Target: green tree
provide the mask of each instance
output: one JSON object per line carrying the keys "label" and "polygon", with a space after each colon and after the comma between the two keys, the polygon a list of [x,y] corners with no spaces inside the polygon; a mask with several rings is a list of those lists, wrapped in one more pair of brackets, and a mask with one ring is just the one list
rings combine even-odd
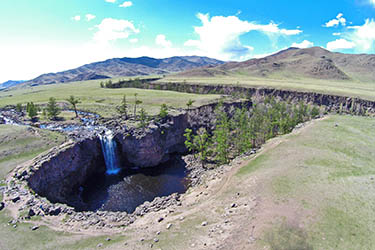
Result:
{"label": "green tree", "polygon": [[74,110],[75,114],[78,119],[79,115],[78,117],[77,106],[76,108],[77,104],[81,103],[82,102],[78,99],[76,99],[72,94],[67,100],[72,106]]}
{"label": "green tree", "polygon": [[216,144],[216,159],[219,163],[224,164],[228,162],[229,158],[229,153],[230,143],[229,139],[230,129],[229,120],[227,115],[223,109],[223,103],[221,100],[215,111],[216,117],[216,127],[213,133],[214,135],[214,141]]}
{"label": "green tree", "polygon": [[192,130],[190,129],[186,129],[184,135],[186,139],[185,141],[185,145],[188,150],[193,153],[193,154],[198,153],[199,158],[203,167],[204,167],[206,160],[207,162],[207,157],[209,153],[210,138],[208,133],[205,128],[201,128],[198,130],[196,135],[192,135]]}
{"label": "green tree", "polygon": [[191,108],[195,101],[191,99],[190,98],[186,104],[188,110]]}
{"label": "green tree", "polygon": [[49,98],[49,101],[47,105],[47,113],[49,118],[53,120],[56,120],[58,116],[61,112],[59,107],[58,106],[54,97],[50,97],[52,98]]}
{"label": "green tree", "polygon": [[23,110],[22,103],[17,103],[16,106],[16,111],[20,113],[23,113]]}
{"label": "green tree", "polygon": [[34,104],[33,102],[29,102],[28,104],[27,102],[27,113],[29,117],[30,117],[33,122],[36,120],[38,114],[37,112],[37,108]]}
{"label": "green tree", "polygon": [[313,118],[314,118],[320,115],[320,111],[319,108],[314,105],[312,109],[311,110],[310,116]]}
{"label": "green tree", "polygon": [[141,108],[139,114],[140,112],[139,116],[140,126],[143,130],[147,127],[148,124],[147,123],[148,119],[147,114],[144,108]]}
{"label": "green tree", "polygon": [[137,99],[138,93],[135,93],[134,95],[135,99],[134,110],[134,116],[136,119],[136,115],[137,105],[143,104],[141,103],[143,102]]}
{"label": "green tree", "polygon": [[103,88],[106,86],[104,84],[101,80],[100,85],[100,87]]}
{"label": "green tree", "polygon": [[168,108],[166,104],[162,104],[160,110],[159,115],[158,115],[160,120],[164,120],[168,115]]}
{"label": "green tree", "polygon": [[128,117],[128,106],[127,102],[126,95],[124,95],[122,101],[121,100],[121,105],[117,107],[117,110],[124,119],[127,119]]}

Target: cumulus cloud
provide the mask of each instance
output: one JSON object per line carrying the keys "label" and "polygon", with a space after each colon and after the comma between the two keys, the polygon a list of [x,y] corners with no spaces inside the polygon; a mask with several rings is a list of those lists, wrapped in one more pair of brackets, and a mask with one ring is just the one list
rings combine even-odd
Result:
{"label": "cumulus cloud", "polygon": [[96,16],[92,14],[86,14],[86,16],[85,16],[87,21],[90,21],[96,18]]}
{"label": "cumulus cloud", "polygon": [[339,36],[340,38],[333,41],[327,43],[327,49],[331,50],[348,49],[354,49],[354,51],[361,53],[375,53],[375,19],[366,19],[364,25],[353,26],[349,26],[344,32],[340,33],[334,33],[333,35]]}
{"label": "cumulus cloud", "polygon": [[327,49],[333,51],[343,49],[351,49],[355,47],[356,45],[355,43],[341,38],[342,39],[337,39],[334,41],[328,42],[327,45]]}
{"label": "cumulus cloud", "polygon": [[72,16],[72,20],[76,21],[80,21],[81,20],[81,16],[77,15],[73,17]]}
{"label": "cumulus cloud", "polygon": [[166,41],[166,36],[162,34],[160,34],[156,36],[155,42],[156,44],[161,46],[164,47],[171,47],[172,45],[171,41],[167,40]]}
{"label": "cumulus cloud", "polygon": [[119,6],[119,7],[128,8],[126,7],[130,7],[134,4],[130,1],[126,1],[124,2],[120,5]]}
{"label": "cumulus cloud", "polygon": [[128,38],[131,34],[135,34],[140,32],[139,29],[135,28],[134,24],[131,22],[127,20],[108,18],[104,18],[100,24],[95,27],[99,30],[94,34],[94,39],[96,42],[105,43],[119,39],[121,39]]}
{"label": "cumulus cloud", "polygon": [[195,33],[199,36],[199,40],[189,40],[185,42],[185,46],[195,47],[206,55],[209,56],[219,58],[225,60],[239,60],[248,58],[253,50],[253,47],[241,44],[240,36],[251,31],[257,31],[267,35],[268,36],[273,39],[279,36],[288,36],[301,34],[303,32],[298,29],[294,29],[290,30],[286,29],[280,29],[278,24],[271,22],[268,24],[259,24],[255,22],[242,21],[236,16],[215,16],[210,18],[209,14],[203,14],[199,13],[197,16],[202,23],[202,26],[194,27]]}
{"label": "cumulus cloud", "polygon": [[343,34],[344,37],[350,40],[354,43],[355,43],[355,49],[360,52],[375,52],[375,20],[373,19],[366,19],[365,23],[363,25],[359,26],[352,26],[348,27],[349,31]]}
{"label": "cumulus cloud", "polygon": [[133,38],[128,41],[131,43],[138,43],[139,39],[135,38]]}
{"label": "cumulus cloud", "polygon": [[339,32],[335,32],[331,34],[334,36],[341,36],[343,34]]}
{"label": "cumulus cloud", "polygon": [[115,3],[117,1],[115,0],[104,0],[107,2],[111,3]]}
{"label": "cumulus cloud", "polygon": [[327,27],[337,27],[341,24],[342,26],[346,26],[346,19],[344,18],[342,13],[339,13],[336,17],[336,18],[329,21],[322,26]]}
{"label": "cumulus cloud", "polygon": [[301,48],[306,48],[313,47],[314,45],[314,43],[310,41],[306,40],[305,40],[300,43],[294,43],[291,45],[292,47]]}

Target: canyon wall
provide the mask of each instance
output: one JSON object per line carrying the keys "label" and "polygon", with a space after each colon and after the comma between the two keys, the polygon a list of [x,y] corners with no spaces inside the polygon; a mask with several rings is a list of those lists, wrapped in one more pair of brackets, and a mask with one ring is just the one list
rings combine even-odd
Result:
{"label": "canyon wall", "polygon": [[122,81],[124,82],[114,83],[115,88],[123,87],[121,88],[135,87],[145,89],[166,90],[189,93],[204,94],[214,94],[229,95],[246,98],[256,101],[261,101],[268,96],[284,101],[288,101],[296,103],[300,101],[311,104],[320,106],[325,105],[328,111],[335,111],[348,112],[358,114],[375,114],[375,101],[366,100],[359,98],[328,94],[310,92],[287,90],[261,87],[257,88],[242,85],[218,84],[206,84],[186,83],[170,82],[166,83],[162,82],[146,82],[133,86],[132,82]]}
{"label": "canyon wall", "polygon": [[47,198],[52,202],[66,203],[70,205],[76,205],[80,203],[79,197],[77,194],[81,185],[91,176],[96,173],[103,173],[106,171],[99,140],[96,138],[90,138],[78,142],[66,144],[60,147],[55,148],[47,154],[40,157],[36,158],[30,169],[27,180],[30,187],[37,193],[42,196]]}

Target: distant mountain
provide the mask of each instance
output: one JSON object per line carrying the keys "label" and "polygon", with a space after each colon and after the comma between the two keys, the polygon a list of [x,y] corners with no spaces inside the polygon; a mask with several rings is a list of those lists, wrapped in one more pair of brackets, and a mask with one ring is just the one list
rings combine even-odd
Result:
{"label": "distant mountain", "polygon": [[0,90],[1,90],[15,86],[21,83],[26,82],[21,80],[18,81],[10,80],[5,82],[0,84]]}
{"label": "distant mountain", "polygon": [[165,74],[173,72],[179,72],[199,67],[211,65],[211,66],[215,66],[225,63],[223,62],[212,58],[193,56],[182,56],[180,57],[173,57],[162,59],[157,59],[148,57],[130,58],[116,58],[84,65],[78,68],[57,73],[52,73],[44,74],[34,79],[23,83],[26,85],[38,85],[60,83],[88,80],[101,79],[116,77]]}
{"label": "distant mountain", "polygon": [[243,75],[247,76],[284,79],[309,78],[317,79],[340,80],[375,81],[375,55],[367,54],[351,54],[335,53],[319,47],[306,48],[308,49],[290,48],[266,57],[258,59],[253,59],[242,62],[230,62],[214,67],[208,67],[189,70],[176,75],[183,77],[207,77],[225,75]]}

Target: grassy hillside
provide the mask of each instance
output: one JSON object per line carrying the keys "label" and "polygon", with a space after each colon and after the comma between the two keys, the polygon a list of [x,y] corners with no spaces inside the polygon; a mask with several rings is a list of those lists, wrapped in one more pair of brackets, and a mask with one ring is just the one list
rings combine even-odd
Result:
{"label": "grassy hillside", "polygon": [[374,249],[375,243],[375,227],[372,222],[375,215],[375,150],[375,136],[372,132],[375,127],[375,120],[370,118],[343,116],[333,116],[316,124],[299,134],[287,136],[286,140],[273,149],[265,153],[238,172],[238,184],[246,183],[249,178],[256,176],[259,180],[259,195],[262,199],[255,223],[260,228],[257,232],[259,239],[258,243],[262,246],[271,246],[271,249]]}
{"label": "grassy hillside", "polygon": [[158,81],[165,82],[185,82],[190,83],[213,84],[230,84],[247,86],[252,87],[266,87],[284,89],[302,91],[314,92],[332,94],[354,97],[358,97],[370,100],[375,100],[375,82],[336,81],[334,80],[314,80],[305,78],[295,79],[279,78],[281,79],[263,78],[251,77],[242,75],[238,73],[233,74],[226,76],[204,77],[179,77],[171,75]]}
{"label": "grassy hillside", "polygon": [[51,148],[62,143],[66,138],[62,135],[57,133],[34,128],[30,128],[23,126],[4,125],[0,125],[0,179],[3,179],[13,168],[22,163],[33,158],[39,154],[50,149]]}
{"label": "grassy hillside", "polygon": [[5,92],[0,92],[0,107],[11,104],[24,103],[32,101],[35,103],[46,103],[50,97],[55,97],[58,101],[64,101],[72,94],[83,102],[77,106],[77,108],[97,113],[105,117],[109,117],[116,114],[116,106],[120,104],[124,94],[127,96],[127,100],[129,104],[134,104],[134,93],[138,94],[137,98],[143,102],[140,106],[145,108],[150,114],[156,114],[160,109],[160,105],[165,103],[176,108],[185,108],[188,100],[191,99],[195,101],[195,105],[201,105],[220,97],[216,95],[201,95],[189,94],[166,91],[131,89],[114,89],[100,88],[100,80],[90,81],[38,86],[13,90]]}

